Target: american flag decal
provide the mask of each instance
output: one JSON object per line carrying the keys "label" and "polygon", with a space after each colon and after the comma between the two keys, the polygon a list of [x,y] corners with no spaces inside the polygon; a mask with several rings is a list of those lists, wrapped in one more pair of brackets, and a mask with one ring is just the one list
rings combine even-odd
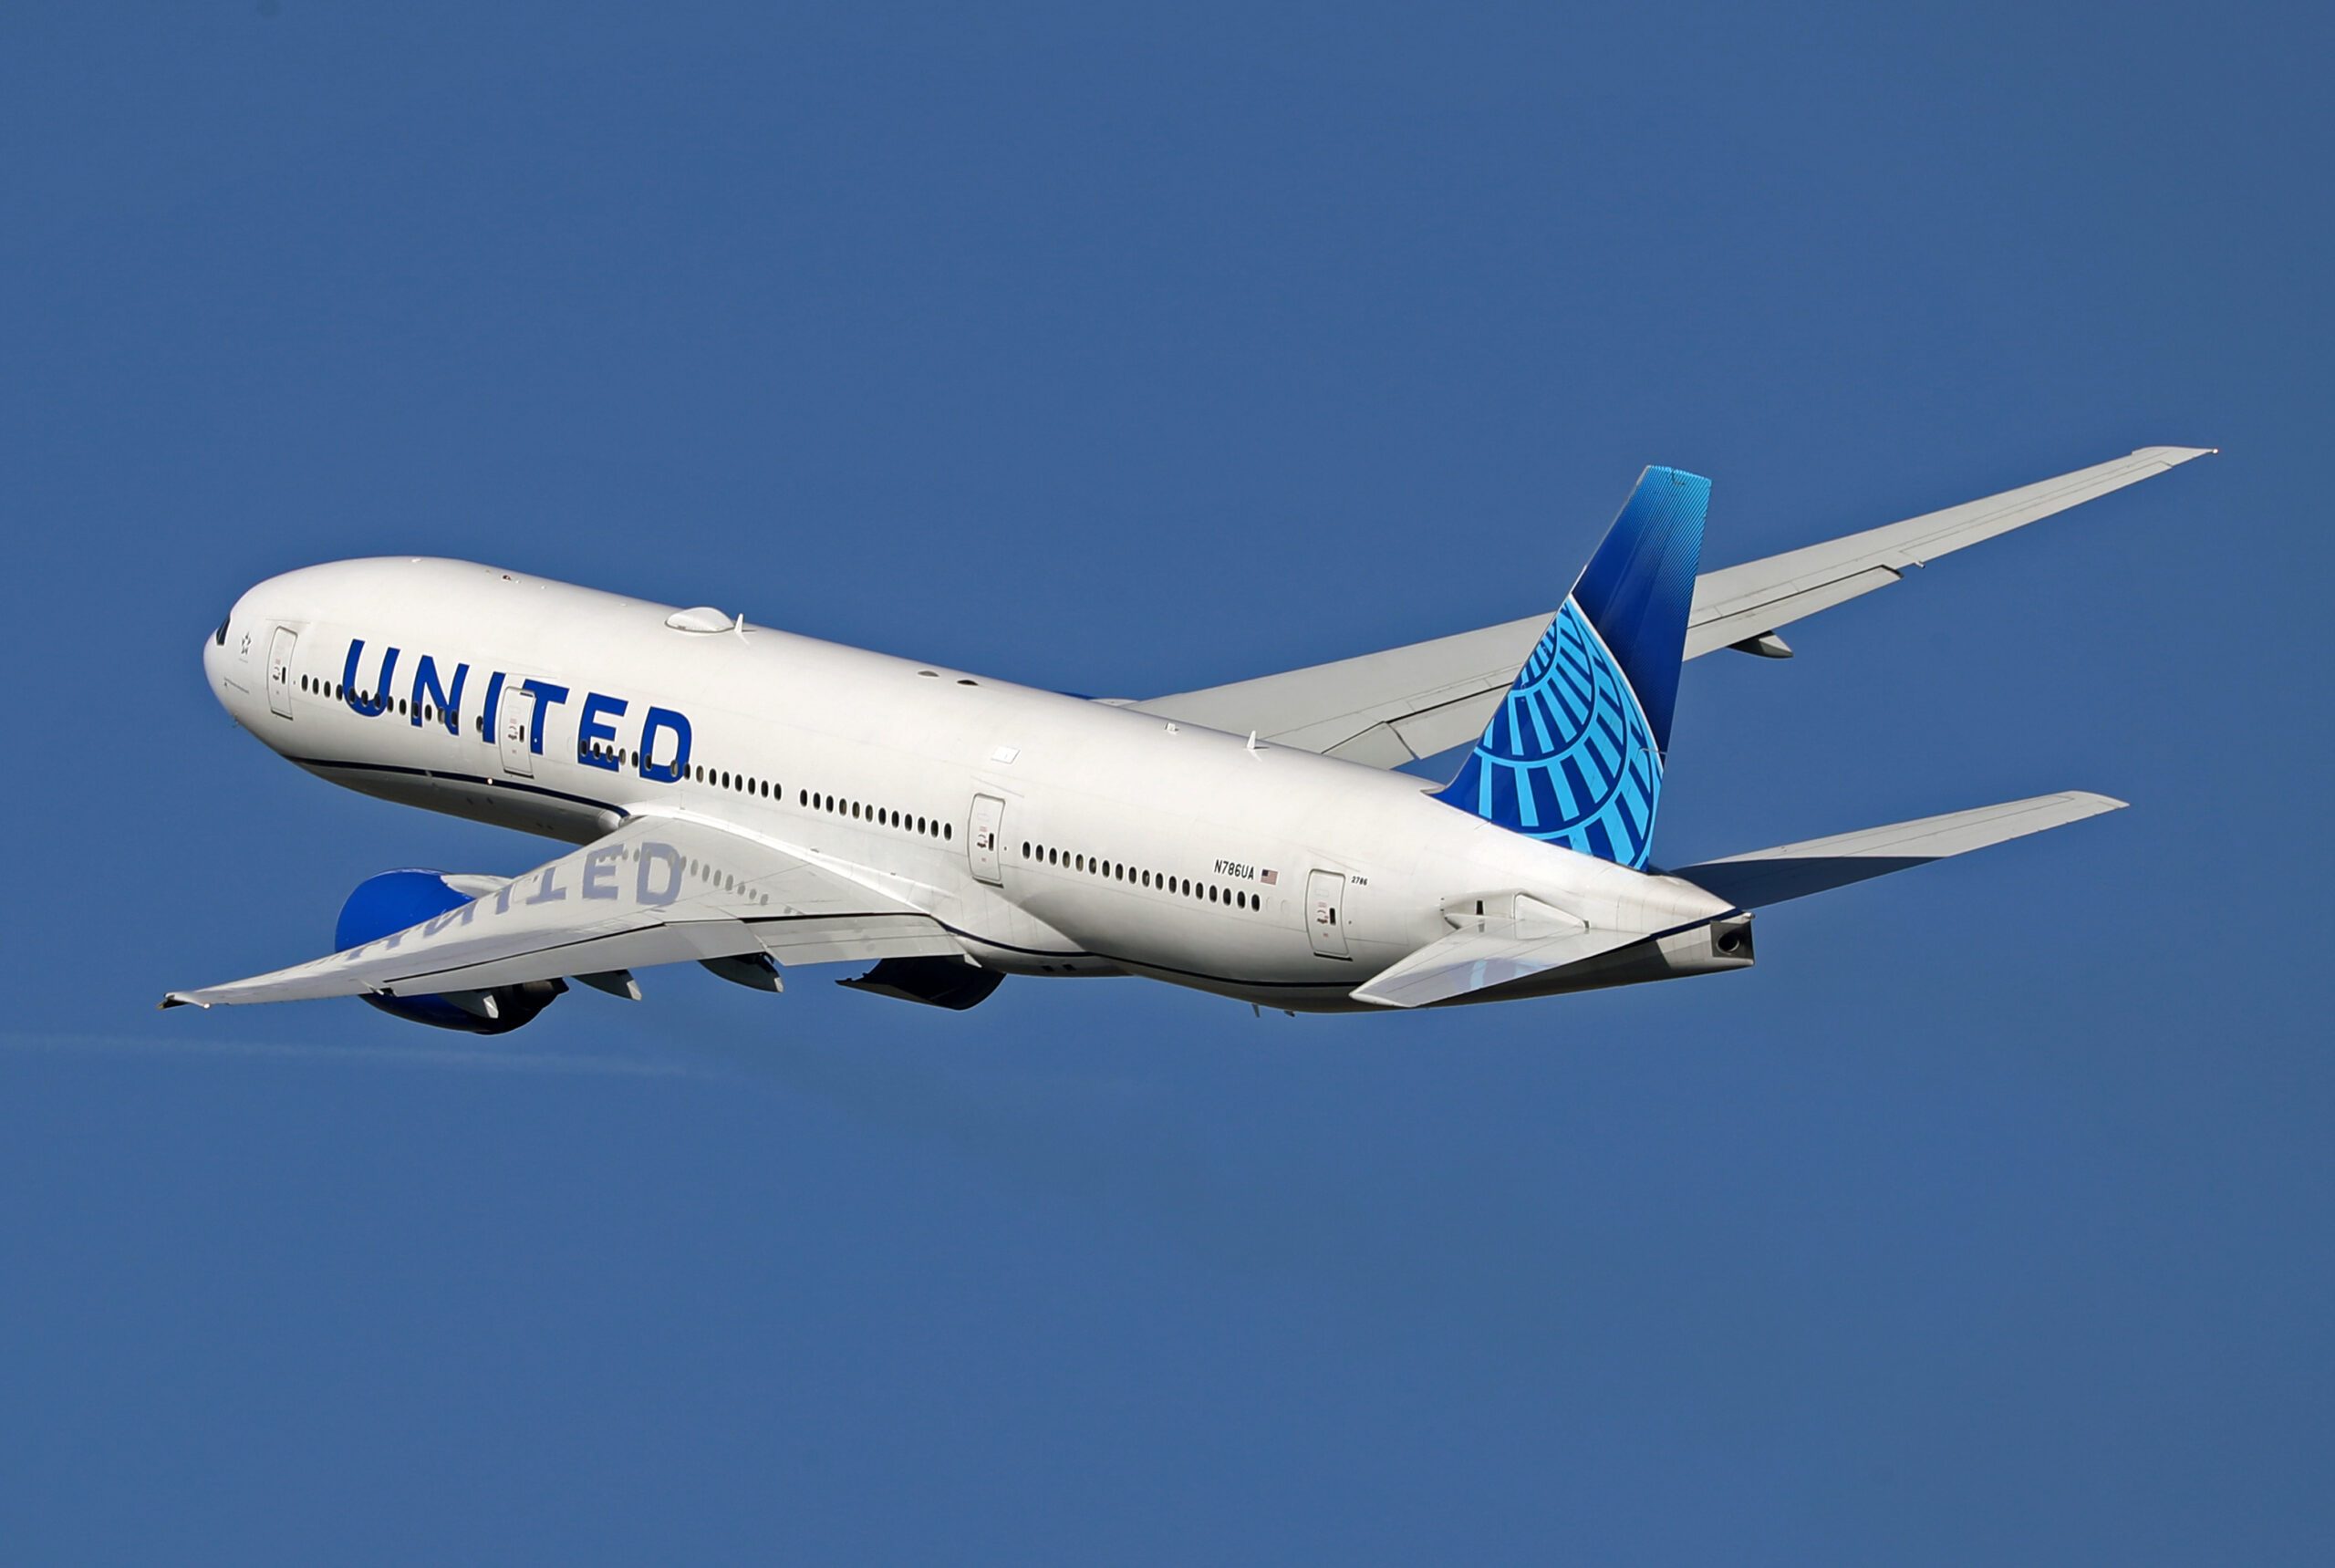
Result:
{"label": "american flag decal", "polygon": [[1278,876],[1276,871],[1270,869],[1261,871],[1261,881],[1268,885],[1277,885]]}

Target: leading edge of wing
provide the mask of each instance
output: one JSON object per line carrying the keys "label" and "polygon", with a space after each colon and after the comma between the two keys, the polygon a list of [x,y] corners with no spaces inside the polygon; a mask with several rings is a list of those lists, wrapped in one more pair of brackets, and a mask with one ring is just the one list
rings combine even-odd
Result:
{"label": "leading edge of wing", "polygon": [[1780,554],[1702,574],[1697,580],[1686,649],[1689,659],[1753,639],[1898,580],[1904,571],[2067,510],[2219,450],[2153,445],[2126,456],[1948,508]]}
{"label": "leading edge of wing", "polygon": [[878,876],[708,821],[649,814],[631,818],[614,832],[432,919],[359,947],[248,979],[168,993],[161,1005],[223,1005],[379,993],[413,995],[485,988],[667,963],[764,952],[797,963],[952,953],[960,950],[940,922],[903,895],[877,887]]}
{"label": "leading edge of wing", "polygon": [[[1379,767],[1392,767],[1473,741],[1555,611],[1383,650],[1127,704],[1147,713],[1239,734],[1253,731],[1266,741]],[[2219,449],[2157,446],[2008,492],[1782,554],[1703,573],[1697,578],[1685,650],[1687,659],[1747,641],[1898,580],[1904,570],[2068,509]]]}

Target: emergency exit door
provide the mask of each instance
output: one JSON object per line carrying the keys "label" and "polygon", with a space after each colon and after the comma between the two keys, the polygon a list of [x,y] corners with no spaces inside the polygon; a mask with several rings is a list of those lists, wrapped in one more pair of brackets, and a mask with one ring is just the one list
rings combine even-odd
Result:
{"label": "emergency exit door", "polygon": [[1344,899],[1346,879],[1344,875],[1316,870],[1309,874],[1307,888],[1308,929],[1313,950],[1321,956],[1341,958],[1349,957],[1344,920]]}
{"label": "emergency exit door", "polygon": [[527,779],[533,777],[531,722],[534,704],[534,695],[515,681],[504,687],[500,701],[500,711],[495,719],[500,759],[505,774]]}
{"label": "emergency exit door", "polygon": [[978,794],[973,800],[968,841],[969,858],[972,873],[979,880],[994,885],[1001,884],[1001,823],[1004,803],[1001,798]]}
{"label": "emergency exit door", "polygon": [[292,670],[296,651],[297,634],[293,628],[279,627],[274,629],[269,649],[266,681],[269,705],[275,714],[286,718],[292,717]]}

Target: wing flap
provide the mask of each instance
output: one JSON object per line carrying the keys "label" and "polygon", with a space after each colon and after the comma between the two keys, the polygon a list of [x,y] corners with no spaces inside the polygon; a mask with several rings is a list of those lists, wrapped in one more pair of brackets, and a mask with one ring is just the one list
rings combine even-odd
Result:
{"label": "wing flap", "polygon": [[1687,635],[1685,657],[1689,659],[1773,632],[1777,628],[1900,580],[1901,571],[1886,566],[1874,566],[1784,592],[1780,597],[1753,599],[1742,607],[1692,622]]}
{"label": "wing flap", "polygon": [[751,928],[737,920],[713,919],[659,923],[487,961],[460,963],[386,981],[377,988],[393,995],[427,995],[455,990],[483,990],[546,979],[744,955],[760,950]]}
{"label": "wing flap", "polygon": [[1755,851],[1672,870],[1667,874],[1697,885],[1742,909],[1756,909],[1967,853],[2124,807],[2127,803],[2091,792],[2061,792]]}
{"label": "wing flap", "polygon": [[749,929],[760,950],[784,963],[805,964],[945,956],[961,959],[964,949],[939,920],[921,913],[868,914],[831,917],[794,917],[749,921]]}

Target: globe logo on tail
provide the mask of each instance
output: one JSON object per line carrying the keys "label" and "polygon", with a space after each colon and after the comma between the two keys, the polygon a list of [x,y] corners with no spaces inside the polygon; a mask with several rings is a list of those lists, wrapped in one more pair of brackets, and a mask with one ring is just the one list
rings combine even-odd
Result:
{"label": "globe logo on tail", "polygon": [[1661,782],[1661,761],[1640,708],[1614,658],[1570,597],[1539,641],[1460,773],[1442,795],[1505,828],[1632,867],[1644,867],[1648,855]]}

